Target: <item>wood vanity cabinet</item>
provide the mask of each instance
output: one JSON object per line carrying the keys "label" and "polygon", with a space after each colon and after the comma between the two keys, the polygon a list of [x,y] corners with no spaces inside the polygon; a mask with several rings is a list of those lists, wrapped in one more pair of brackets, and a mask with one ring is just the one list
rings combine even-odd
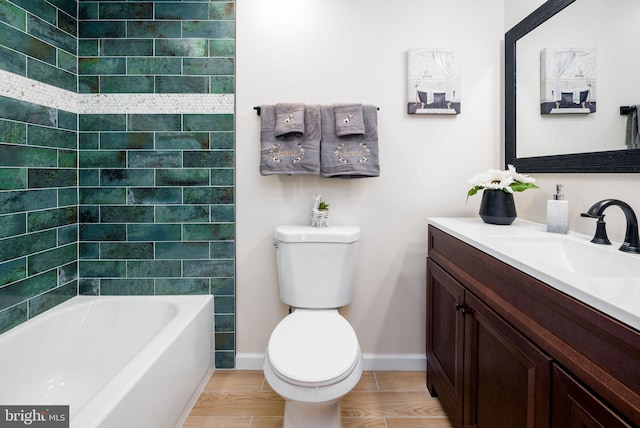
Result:
{"label": "wood vanity cabinet", "polygon": [[455,428],[461,426],[501,428],[526,427],[549,428],[549,391],[551,360],[542,352],[435,263],[428,260],[428,306],[427,385],[432,395],[438,395]]}
{"label": "wood vanity cabinet", "polygon": [[427,386],[432,395],[437,395],[454,427],[499,428],[611,428],[640,426],[640,332],[620,323],[518,270],[430,225],[429,230],[427,268]]}
{"label": "wood vanity cabinet", "polygon": [[620,428],[633,426],[623,420],[609,407],[591,393],[574,378],[559,367],[554,364],[552,389],[553,393],[552,412],[552,427],[581,428]]}

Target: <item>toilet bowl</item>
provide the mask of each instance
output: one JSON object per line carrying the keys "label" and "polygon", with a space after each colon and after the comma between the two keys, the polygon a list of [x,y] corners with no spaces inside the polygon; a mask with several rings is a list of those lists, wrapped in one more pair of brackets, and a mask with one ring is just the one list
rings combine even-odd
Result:
{"label": "toilet bowl", "polygon": [[334,309],[298,309],[282,320],[272,332],[268,345],[263,370],[267,381],[274,391],[285,399],[285,411],[283,428],[337,428],[342,426],[340,420],[340,398],[349,392],[358,382],[363,372],[363,359],[356,335],[350,324]]}
{"label": "toilet bowl", "polygon": [[279,287],[282,302],[296,309],[276,326],[269,339],[263,367],[265,378],[274,391],[285,399],[284,428],[341,428],[340,399],[356,385],[362,375],[363,361],[356,333],[346,319],[339,314],[338,308],[350,303],[354,286],[360,235],[360,227],[347,225],[320,228],[296,225],[277,226],[274,234],[277,257]]}

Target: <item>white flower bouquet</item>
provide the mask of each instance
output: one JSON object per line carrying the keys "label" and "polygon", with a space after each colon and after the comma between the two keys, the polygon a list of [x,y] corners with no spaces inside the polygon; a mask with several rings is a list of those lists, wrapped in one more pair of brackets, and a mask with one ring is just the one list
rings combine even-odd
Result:
{"label": "white flower bouquet", "polygon": [[467,182],[473,187],[467,192],[467,199],[471,196],[475,195],[478,191],[483,189],[496,190],[501,190],[509,193],[520,192],[529,189],[538,187],[535,183],[535,179],[526,175],[517,173],[514,165],[508,165],[508,169],[504,171],[491,169],[476,175]]}

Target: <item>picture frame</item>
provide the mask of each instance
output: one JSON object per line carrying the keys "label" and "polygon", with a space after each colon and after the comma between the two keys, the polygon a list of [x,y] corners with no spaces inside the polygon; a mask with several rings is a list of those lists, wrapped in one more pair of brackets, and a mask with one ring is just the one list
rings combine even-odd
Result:
{"label": "picture frame", "polygon": [[595,113],[597,104],[596,95],[596,48],[590,47],[561,47],[559,48],[543,48],[540,53],[540,65],[541,83],[540,88],[541,98],[540,102],[541,114],[588,114]]}
{"label": "picture frame", "polygon": [[439,115],[456,115],[461,113],[461,92],[460,59],[459,50],[450,48],[411,48],[408,53],[408,86],[407,113],[414,115],[432,114]]}

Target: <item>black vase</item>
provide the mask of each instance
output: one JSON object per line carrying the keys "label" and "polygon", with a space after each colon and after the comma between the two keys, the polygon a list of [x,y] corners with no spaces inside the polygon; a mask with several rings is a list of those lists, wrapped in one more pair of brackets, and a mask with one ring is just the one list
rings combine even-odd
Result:
{"label": "black vase", "polygon": [[513,194],[500,190],[490,190],[484,189],[482,199],[480,206],[479,215],[485,223],[500,225],[510,225],[517,218],[516,209],[514,201]]}

